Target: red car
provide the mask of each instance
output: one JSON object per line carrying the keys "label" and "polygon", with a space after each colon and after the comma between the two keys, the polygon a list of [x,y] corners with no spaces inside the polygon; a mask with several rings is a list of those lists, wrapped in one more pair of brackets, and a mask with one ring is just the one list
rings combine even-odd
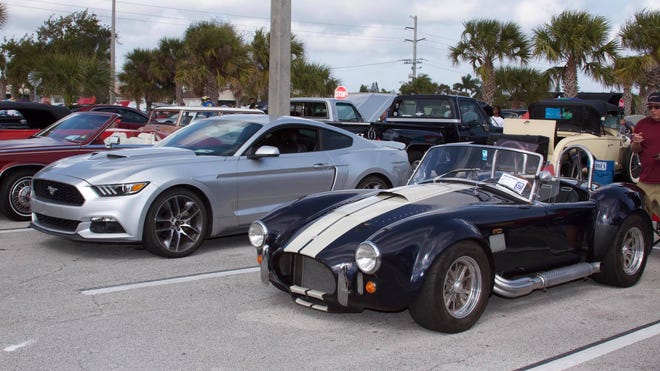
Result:
{"label": "red car", "polygon": [[148,115],[140,110],[129,107],[109,104],[96,104],[92,105],[85,105],[74,109],[74,112],[83,111],[106,112],[115,113],[121,115],[121,122],[118,127],[128,129],[137,129],[145,125],[148,121]]}
{"label": "red car", "polygon": [[54,124],[29,138],[0,141],[0,212],[12,220],[29,220],[31,216],[30,206],[31,184],[32,178],[35,173],[50,163],[65,157],[117,148],[121,148],[151,145],[160,139],[154,133],[120,128],[121,118],[118,114],[102,112],[75,112],[65,117]]}
{"label": "red car", "polygon": [[27,138],[71,113],[69,109],[62,106],[42,104],[43,103],[4,101],[0,101],[0,140]]}

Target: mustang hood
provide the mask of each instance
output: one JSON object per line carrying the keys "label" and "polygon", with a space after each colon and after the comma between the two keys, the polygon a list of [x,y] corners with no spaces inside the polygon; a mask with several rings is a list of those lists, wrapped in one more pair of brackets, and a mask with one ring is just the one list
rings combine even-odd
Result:
{"label": "mustang hood", "polygon": [[439,208],[452,210],[459,206],[479,202],[478,197],[472,192],[473,186],[462,184],[429,184],[403,187],[381,192],[377,194],[337,208],[310,223],[288,242],[284,250],[285,252],[298,253],[315,258],[325,250],[334,250],[333,255],[337,255],[337,249],[345,249],[354,251],[358,244],[366,239],[381,228],[404,219]]}
{"label": "mustang hood", "polygon": [[[193,151],[186,149],[171,147],[142,148],[126,149],[100,152],[66,158],[59,161],[45,169],[42,173],[55,172],[86,180],[94,184],[100,181],[116,181],[131,179],[131,175],[139,174],[144,171],[157,168],[164,172],[168,168],[177,167],[180,163],[184,167],[191,162],[196,155]],[[208,156],[209,160],[217,161],[218,157]],[[199,161],[203,161],[206,156],[202,156]]]}

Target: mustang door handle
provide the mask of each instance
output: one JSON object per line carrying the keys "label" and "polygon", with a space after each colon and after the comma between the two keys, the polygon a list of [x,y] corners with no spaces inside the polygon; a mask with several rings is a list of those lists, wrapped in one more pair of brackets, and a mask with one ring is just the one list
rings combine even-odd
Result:
{"label": "mustang door handle", "polygon": [[324,169],[330,167],[331,167],[331,165],[326,163],[317,163],[313,165],[313,168],[318,169]]}

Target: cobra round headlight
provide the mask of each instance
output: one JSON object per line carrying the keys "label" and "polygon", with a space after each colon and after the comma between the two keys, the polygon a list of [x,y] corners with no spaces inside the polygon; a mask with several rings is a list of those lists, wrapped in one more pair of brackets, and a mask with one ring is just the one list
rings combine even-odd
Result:
{"label": "cobra round headlight", "polygon": [[253,246],[257,248],[262,247],[265,241],[267,233],[267,229],[265,225],[260,221],[255,221],[250,224],[248,232],[248,237],[250,242]]}
{"label": "cobra round headlight", "polygon": [[376,272],[379,268],[381,264],[381,254],[379,250],[371,241],[366,241],[361,243],[358,247],[356,251],[355,257],[356,263],[358,267],[363,273],[368,274],[372,274]]}

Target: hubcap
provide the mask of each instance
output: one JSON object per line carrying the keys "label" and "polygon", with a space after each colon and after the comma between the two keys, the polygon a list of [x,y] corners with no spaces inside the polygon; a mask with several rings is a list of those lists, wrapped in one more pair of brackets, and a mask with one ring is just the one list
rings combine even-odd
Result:
{"label": "hubcap", "polygon": [[469,315],[474,309],[478,303],[482,288],[481,285],[481,273],[478,263],[472,258],[468,256],[462,256],[452,263],[444,279],[443,291],[443,295],[445,307],[451,316],[458,318],[463,318]]}
{"label": "hubcap", "polygon": [[644,240],[642,231],[638,227],[633,227],[627,231],[623,239],[623,242],[621,248],[623,271],[628,275],[635,275],[641,267],[645,252],[644,247]]}
{"label": "hubcap", "polygon": [[20,179],[15,183],[11,189],[10,194],[11,200],[10,204],[13,211],[18,214],[22,216],[29,216],[31,213],[30,207],[31,187],[31,177],[25,177]]}
{"label": "hubcap", "polygon": [[154,222],[156,227],[156,233],[159,243],[166,249],[173,252],[180,252],[185,251],[193,247],[202,237],[203,223],[204,223],[202,210],[198,204],[192,199],[186,196],[178,195],[170,198],[163,202],[156,214]]}

